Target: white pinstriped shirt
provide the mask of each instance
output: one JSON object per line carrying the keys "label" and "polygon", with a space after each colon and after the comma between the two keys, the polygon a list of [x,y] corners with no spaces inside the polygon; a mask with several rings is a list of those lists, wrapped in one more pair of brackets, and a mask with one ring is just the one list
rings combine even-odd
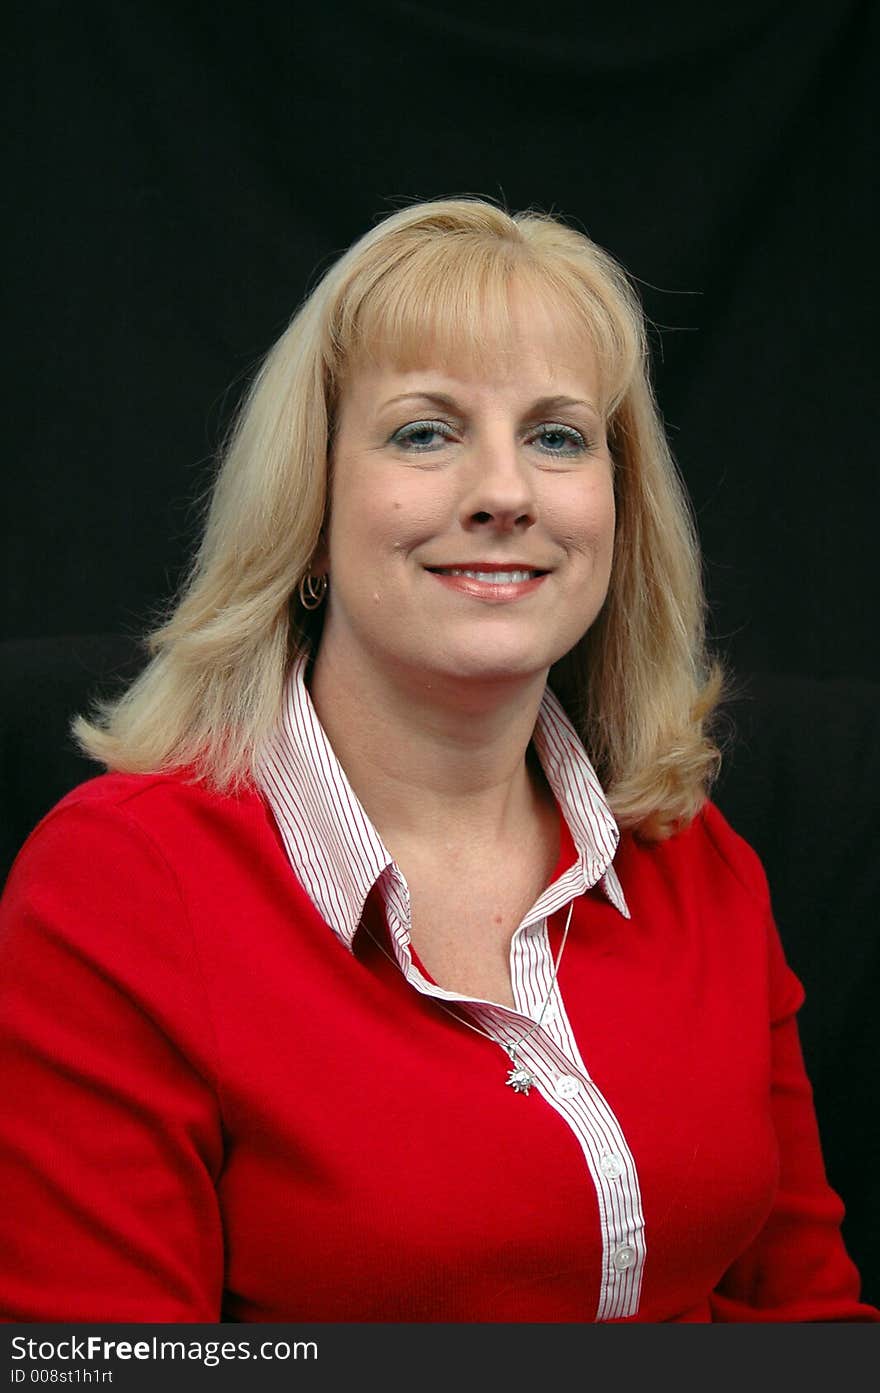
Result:
{"label": "white pinstriped shirt", "polygon": [[642,1203],[634,1159],[613,1110],[591,1078],[579,1050],[553,970],[547,919],[597,884],[624,919],[630,915],[612,862],[620,834],[582,743],[552,691],[545,689],[532,741],[569,829],[578,859],[540,894],[513,935],[509,955],[515,1009],[447,990],[426,978],[412,954],[410,897],[406,881],[350,785],[314,710],[305,680],[307,654],[294,662],[286,685],[280,721],[261,758],[261,781],[295,874],[332,931],[351,950],[368,895],[377,882],[383,900],[391,944],[401,971],[416,992],[454,1005],[466,1018],[502,1046],[515,1044],[536,1020],[549,993],[542,1023],[518,1048],[516,1061],[528,1067],[542,1096],[573,1131],[585,1159],[585,1182],[594,1186],[603,1244],[603,1268],[595,1320],[620,1319],[637,1313],[646,1252]]}

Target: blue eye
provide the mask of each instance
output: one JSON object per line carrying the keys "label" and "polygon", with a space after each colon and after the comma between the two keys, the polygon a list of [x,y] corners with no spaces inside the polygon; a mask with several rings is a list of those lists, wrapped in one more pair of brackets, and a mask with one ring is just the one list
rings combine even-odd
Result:
{"label": "blue eye", "polygon": [[423,421],[412,423],[395,432],[391,438],[393,442],[413,451],[422,451],[432,449],[431,445],[423,443],[419,444],[415,438],[419,436],[440,434],[447,438],[449,437],[443,433],[449,429],[445,422],[435,421]]}
{"label": "blue eye", "polygon": [[[548,424],[540,428],[545,442],[548,437],[556,436],[567,442],[574,447],[575,452],[578,452],[595,447],[586,441],[581,433],[575,429],[561,424]],[[547,449],[546,443],[540,447],[552,454],[561,454],[570,452],[553,448]]]}

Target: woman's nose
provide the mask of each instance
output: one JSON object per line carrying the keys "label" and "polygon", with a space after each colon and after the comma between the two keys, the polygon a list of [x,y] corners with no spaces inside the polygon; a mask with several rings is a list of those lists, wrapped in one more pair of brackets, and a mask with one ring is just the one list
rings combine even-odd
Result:
{"label": "woman's nose", "polygon": [[527,463],[523,461],[514,441],[492,443],[475,449],[472,469],[461,505],[461,523],[467,529],[496,529],[502,531],[526,530],[535,523],[537,515],[532,473]]}

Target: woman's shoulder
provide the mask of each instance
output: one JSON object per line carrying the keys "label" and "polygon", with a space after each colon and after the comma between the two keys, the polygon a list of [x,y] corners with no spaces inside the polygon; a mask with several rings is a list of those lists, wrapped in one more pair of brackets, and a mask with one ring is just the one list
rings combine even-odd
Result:
{"label": "woman's shoulder", "polygon": [[764,904],[769,901],[769,889],[764,866],[756,850],[731,824],[718,805],[707,799],[694,820],[696,835],[702,837],[721,863],[741,884],[748,891]]}
{"label": "woman's shoulder", "polygon": [[191,857],[197,849],[240,841],[248,828],[265,826],[265,805],[257,789],[251,786],[227,794],[216,791],[190,769],[159,773],[105,772],[75,785],[47,811],[30,833],[18,853],[7,882],[44,876],[87,860],[93,866],[114,863],[117,875],[149,860],[174,860],[181,850]]}
{"label": "woman's shoulder", "polygon": [[50,808],[38,827],[47,821],[75,810],[83,814],[108,812],[114,809],[131,817],[145,822],[154,821],[166,812],[176,809],[205,810],[210,809],[218,813],[243,814],[260,804],[260,794],[252,784],[226,792],[219,791],[198,775],[194,768],[188,767],[165,772],[135,773],[111,771],[83,781],[72,788]]}
{"label": "woman's shoulder", "polygon": [[768,907],[770,898],[767,877],[760,857],[754,848],[732,825],[716,803],[707,799],[693,818],[664,839],[649,842],[640,838],[637,831],[625,834],[623,840],[629,847],[629,858],[635,863],[646,860],[660,864],[667,880],[682,885],[698,880],[712,886],[724,882],[744,893],[762,908]]}
{"label": "woman's shoulder", "polygon": [[804,998],[803,988],[787,964],[775,921],[770,887],[760,856],[714,802],[706,801],[694,817],[665,840],[644,843],[631,833],[621,838],[619,876],[628,905],[635,916],[643,915],[652,924],[663,924],[670,935],[689,932],[709,950],[713,944],[723,949],[721,959],[728,967],[736,954],[740,980],[766,981],[772,1020],[782,1019],[798,1009]]}

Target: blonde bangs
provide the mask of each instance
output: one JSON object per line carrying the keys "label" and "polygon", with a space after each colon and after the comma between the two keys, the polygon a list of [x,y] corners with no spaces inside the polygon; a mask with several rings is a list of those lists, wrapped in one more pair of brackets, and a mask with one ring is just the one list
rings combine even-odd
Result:
{"label": "blonde bangs", "polygon": [[487,368],[497,345],[510,337],[509,288],[513,266],[505,243],[497,242],[487,247],[479,238],[461,238],[450,241],[436,240],[416,246],[395,268],[377,277],[362,292],[353,284],[342,313],[337,338],[340,365],[344,371],[362,362],[392,362],[404,371],[431,363],[441,366],[460,361],[461,350],[466,349],[469,366]]}
{"label": "blonde bangs", "polygon": [[525,302],[527,312],[559,350],[553,354],[575,362],[587,347],[598,367],[603,410],[607,417],[615,411],[641,364],[638,321],[626,305],[600,293],[600,281],[591,267],[546,259],[528,241],[472,234],[418,241],[403,256],[389,248],[388,268],[374,268],[368,284],[349,283],[331,330],[332,347],[327,365],[331,401],[334,406],[346,376],[362,364],[387,364],[403,372],[430,367],[484,375],[501,361],[516,358],[521,327],[514,310]]}

